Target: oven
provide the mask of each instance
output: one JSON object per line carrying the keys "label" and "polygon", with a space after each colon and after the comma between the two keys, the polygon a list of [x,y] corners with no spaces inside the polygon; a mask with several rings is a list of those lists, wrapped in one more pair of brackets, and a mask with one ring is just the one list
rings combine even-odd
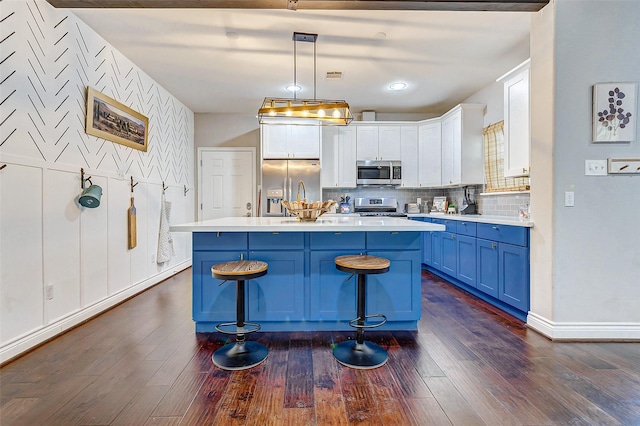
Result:
{"label": "oven", "polygon": [[401,185],[402,182],[401,161],[357,161],[357,179],[356,183],[359,185]]}
{"label": "oven", "polygon": [[383,197],[379,198],[356,198],[354,201],[354,212],[357,213],[361,216],[376,216],[399,217],[406,217],[406,214],[398,209],[398,203],[396,198],[390,198]]}

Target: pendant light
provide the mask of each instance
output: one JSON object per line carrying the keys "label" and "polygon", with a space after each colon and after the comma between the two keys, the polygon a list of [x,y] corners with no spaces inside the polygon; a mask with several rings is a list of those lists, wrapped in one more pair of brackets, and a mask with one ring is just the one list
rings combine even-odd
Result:
{"label": "pendant light", "polygon": [[294,98],[266,98],[258,112],[259,124],[294,124],[307,125],[311,124],[322,125],[348,125],[353,119],[348,103],[343,100],[328,100],[316,99],[316,42],[318,35],[314,34],[293,32],[294,52],[294,86],[297,86],[297,42],[313,42],[314,78],[314,90],[313,99],[298,99],[294,91]]}

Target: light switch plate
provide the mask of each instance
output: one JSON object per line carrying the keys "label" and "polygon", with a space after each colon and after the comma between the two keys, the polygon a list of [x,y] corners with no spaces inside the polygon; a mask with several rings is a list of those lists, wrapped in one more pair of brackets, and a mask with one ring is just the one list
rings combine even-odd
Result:
{"label": "light switch plate", "polygon": [[594,176],[607,175],[607,160],[585,160],[585,175],[590,175]]}

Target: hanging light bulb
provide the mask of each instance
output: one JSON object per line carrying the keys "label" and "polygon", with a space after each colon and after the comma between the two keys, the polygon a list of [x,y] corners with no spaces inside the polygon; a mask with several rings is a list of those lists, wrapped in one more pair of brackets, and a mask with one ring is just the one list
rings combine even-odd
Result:
{"label": "hanging light bulb", "polygon": [[333,117],[336,118],[340,118],[340,111],[338,109],[334,109],[333,113],[332,114]]}
{"label": "hanging light bulb", "polygon": [[319,109],[317,115],[322,118],[326,116],[324,109]]}

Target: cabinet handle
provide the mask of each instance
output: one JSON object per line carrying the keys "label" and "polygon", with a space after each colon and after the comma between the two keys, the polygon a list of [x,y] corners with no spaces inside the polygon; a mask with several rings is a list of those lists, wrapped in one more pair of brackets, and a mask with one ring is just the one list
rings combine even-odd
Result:
{"label": "cabinet handle", "polygon": [[492,229],[496,230],[500,229],[496,226],[492,226]]}
{"label": "cabinet handle", "polygon": [[217,238],[219,238],[221,233],[219,230],[217,233]]}
{"label": "cabinet handle", "polygon": [[495,249],[495,243],[492,242],[491,244],[491,248],[492,250]]}
{"label": "cabinet handle", "polygon": [[392,235],[396,235],[400,233],[396,231],[395,231],[389,233]]}
{"label": "cabinet handle", "polygon": [[526,173],[527,171],[526,167],[525,169],[524,167],[522,170],[523,173]]}
{"label": "cabinet handle", "polygon": [[279,235],[279,232],[272,232],[273,235]]}
{"label": "cabinet handle", "polygon": [[451,238],[452,240],[455,239],[456,235],[455,237],[455,234],[452,234]]}
{"label": "cabinet handle", "polygon": [[334,235],[340,235],[343,233],[341,232],[335,232]]}
{"label": "cabinet handle", "polygon": [[461,222],[461,225],[466,226],[466,223],[465,222]]}

